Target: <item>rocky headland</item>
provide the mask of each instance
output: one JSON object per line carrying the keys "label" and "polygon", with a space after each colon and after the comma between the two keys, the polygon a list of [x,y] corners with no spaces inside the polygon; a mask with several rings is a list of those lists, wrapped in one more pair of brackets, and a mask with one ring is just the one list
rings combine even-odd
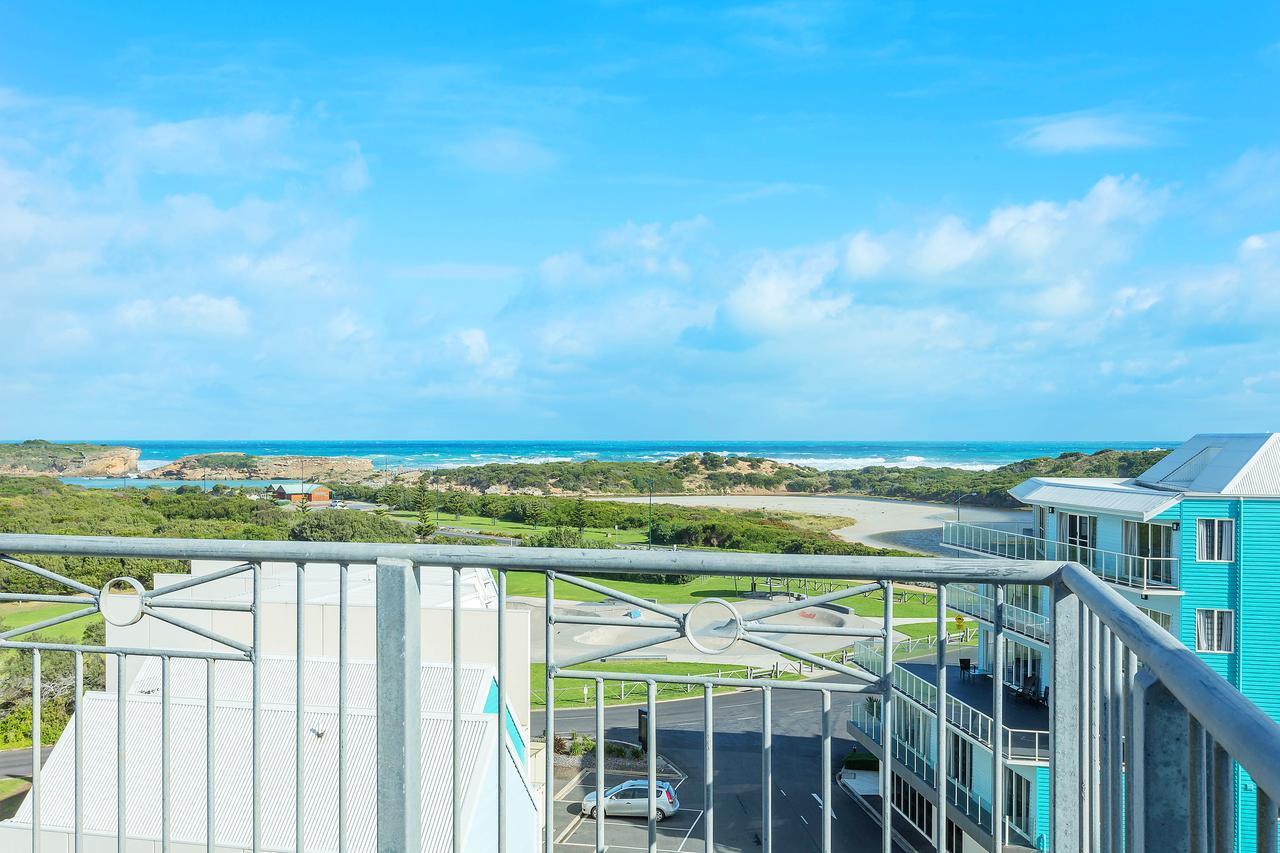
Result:
{"label": "rocky headland", "polygon": [[372,460],[350,457],[289,456],[253,456],[241,453],[211,453],[186,456],[146,473],[148,477],[168,479],[197,480],[296,480],[336,482],[360,482],[372,476],[374,471]]}
{"label": "rocky headland", "polygon": [[135,448],[89,444],[67,444],[36,440],[29,440],[14,444],[0,444],[0,475],[17,476],[119,477],[137,473],[140,451]]}

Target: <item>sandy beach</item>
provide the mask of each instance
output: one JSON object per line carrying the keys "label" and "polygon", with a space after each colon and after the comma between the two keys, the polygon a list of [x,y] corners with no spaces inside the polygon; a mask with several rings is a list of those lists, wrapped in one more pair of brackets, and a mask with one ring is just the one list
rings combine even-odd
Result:
{"label": "sandy beach", "polygon": [[[654,496],[653,502],[691,506],[706,506],[736,509],[765,509],[854,518],[856,525],[835,530],[834,534],[846,540],[881,547],[895,547],[933,554],[945,553],[940,543],[943,520],[955,520],[956,505],[841,496],[783,495],[684,495]],[[961,520],[980,522],[1028,519],[1026,511],[965,506],[960,507]],[[647,496],[607,498],[612,501],[643,503],[649,501]]]}

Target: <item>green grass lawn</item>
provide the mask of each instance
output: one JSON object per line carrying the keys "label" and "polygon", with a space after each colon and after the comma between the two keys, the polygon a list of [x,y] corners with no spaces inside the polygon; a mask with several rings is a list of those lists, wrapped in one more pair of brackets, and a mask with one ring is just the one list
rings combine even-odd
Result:
{"label": "green grass lawn", "polygon": [[[648,660],[596,662],[569,668],[625,673],[702,676],[722,674],[726,677],[745,677],[745,667],[740,665],[724,665]],[[556,678],[556,708],[591,706],[595,705],[595,684],[590,681],[567,678]],[[606,681],[604,686],[607,705],[645,702],[647,694],[643,682]],[[657,699],[661,701],[688,698],[701,695],[703,688],[699,685],[671,684],[657,683]],[[535,663],[531,668],[531,707],[545,708],[545,665]],[[799,677],[794,673],[783,673],[780,680],[795,680]],[[715,692],[727,692],[735,688],[717,688]]]}
{"label": "green grass lawn", "polygon": [[[588,580],[634,596],[669,604],[691,604],[709,597],[719,597],[731,600],[741,599],[735,592],[733,578],[718,576],[700,576],[685,584],[660,584],[629,581],[614,577],[605,578],[595,577]],[[545,594],[544,574],[512,571],[507,573],[507,594],[542,598]],[[606,596],[558,579],[555,586],[555,595],[558,601],[602,601]],[[738,582],[745,591],[748,587],[744,582]]]}
{"label": "green grass lawn", "polygon": [[[69,604],[51,604],[35,602],[0,603],[0,619],[7,628],[15,628],[33,624],[82,608],[87,605]],[[101,615],[97,613],[45,629],[38,633],[56,642],[71,643],[82,642],[85,631],[93,621],[101,621]],[[19,635],[15,640],[28,639],[27,635]]]}
{"label": "green grass lawn", "polygon": [[[692,604],[709,597],[719,597],[728,600],[741,600],[750,588],[750,581],[739,579],[736,590],[734,578],[729,576],[700,576],[685,584],[663,584],[629,581],[617,578],[590,578],[589,580],[637,597],[667,604]],[[507,595],[516,596],[545,597],[545,580],[543,574],[512,571],[507,573]],[[880,617],[883,613],[883,599],[880,593],[868,593],[839,600],[840,604],[850,607],[859,616]],[[935,597],[926,594],[924,605],[916,598],[909,602],[895,601],[894,615],[899,618],[917,618],[934,616],[936,612]],[[603,601],[605,596],[557,579],[555,587],[556,599],[562,601]]]}
{"label": "green grass lawn", "polygon": [[22,802],[24,796],[30,787],[30,782],[25,779],[5,777],[0,777],[0,820],[6,820],[12,817],[16,813]]}
{"label": "green grass lawn", "polygon": [[[520,537],[547,531],[547,524],[537,528],[529,524],[464,515],[455,518],[452,514],[442,512],[439,517],[439,525],[446,527],[457,527],[484,533]],[[585,538],[602,540],[625,544],[638,544],[647,541],[647,531],[631,529],[617,530],[587,527],[584,531]],[[390,514],[397,519],[417,521],[417,514],[412,512],[394,511]]]}

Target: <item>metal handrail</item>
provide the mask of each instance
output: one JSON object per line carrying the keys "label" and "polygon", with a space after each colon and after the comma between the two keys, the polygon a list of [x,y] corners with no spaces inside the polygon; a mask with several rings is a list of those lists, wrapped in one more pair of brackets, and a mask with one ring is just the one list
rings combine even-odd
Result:
{"label": "metal handrail", "polygon": [[368,565],[380,559],[403,559],[417,565],[535,571],[573,571],[609,574],[773,575],[778,577],[863,579],[871,577],[887,581],[1046,583],[1055,576],[1062,563],[1050,560],[1028,560],[994,569],[988,563],[971,559],[707,552],[650,550],[533,548],[504,546],[428,545],[376,543],[217,540],[21,534],[0,534],[0,553],[192,560],[197,559],[340,563]]}
{"label": "metal handrail", "polygon": [[[507,570],[544,574],[549,733],[554,733],[554,681],[562,677],[596,681],[598,735],[603,733],[603,683],[608,680],[645,681],[650,745],[657,744],[657,685],[667,682],[704,687],[704,766],[711,767],[714,688],[724,686],[758,690],[761,698],[761,828],[765,850],[771,845],[772,692],[792,689],[821,695],[823,768],[831,767],[832,696],[880,695],[882,768],[907,748],[946,768],[947,726],[912,724],[914,744],[883,743],[896,724],[896,706],[916,699],[894,688],[918,678],[893,664],[893,580],[937,583],[937,627],[946,629],[948,587],[959,582],[992,585],[992,670],[998,673],[1011,609],[1003,601],[1009,583],[1051,586],[1051,755],[1054,849],[1183,850],[1193,835],[1221,849],[1234,843],[1234,816],[1256,795],[1258,850],[1275,851],[1276,795],[1280,793],[1280,725],[1098,577],[1097,568],[1043,559],[991,560],[547,549],[493,547],[114,538],[0,534],[0,560],[73,590],[62,598],[99,608],[106,597],[79,581],[5,555],[34,554],[128,558],[229,560],[237,565],[139,595],[146,615],[186,630],[231,651],[83,646],[0,637],[0,646],[32,654],[33,781],[25,813],[34,837],[40,837],[41,652],[58,651],[80,655],[105,653],[116,658],[119,749],[117,760],[118,834],[126,833],[125,659],[145,654],[161,659],[161,723],[157,750],[166,786],[169,766],[168,680],[170,663],[195,656],[207,661],[211,688],[215,661],[252,663],[252,809],[255,846],[262,826],[260,699],[264,562],[285,562],[298,592],[293,627],[299,650],[308,644],[304,619],[308,563],[339,564],[339,673],[346,659],[346,572],[352,566],[376,565],[376,758],[379,775],[376,834],[380,846],[407,850],[420,846],[420,692],[413,682],[421,668],[421,576],[429,572],[452,578],[451,658],[454,846],[458,849],[462,819],[460,760],[461,589],[464,568],[496,568],[497,731],[504,732],[507,705],[502,663]],[[607,588],[564,572],[603,574],[663,573],[876,579],[884,586],[882,677],[798,651],[798,657],[846,676],[845,680],[783,681],[560,669],[574,659],[555,656],[557,579],[590,589]],[[211,620],[206,629],[163,608],[167,591],[201,592],[199,585],[234,577],[252,578],[250,619]],[[1003,727],[1004,684],[995,678],[990,728],[1005,744],[992,750],[987,831],[1004,835],[1004,771],[1028,734],[1038,756],[1046,735]],[[305,659],[300,654],[296,673],[294,846],[306,850],[303,696]],[[660,604],[628,598],[668,620],[654,642],[691,637],[684,615]],[[919,686],[919,698],[945,699],[948,721],[956,700],[946,690],[946,642],[936,648],[940,679],[933,693]],[[881,840],[885,851],[892,845],[890,776],[882,772]],[[829,778],[822,777],[822,847],[831,849]],[[778,652],[783,647],[747,622],[738,639]],[[193,609],[245,611],[246,604],[177,597]],[[338,766],[342,768],[346,702],[340,677],[337,720]],[[251,645],[217,633],[218,626],[235,624],[253,631]],[[168,844],[172,803],[163,787],[161,847]],[[343,832],[346,774],[337,773],[339,838]],[[499,850],[503,831],[504,773],[497,774]],[[943,801],[963,792],[934,771]],[[983,818],[983,795],[965,790],[963,800]],[[939,809],[933,838],[942,845],[946,809]],[[1251,775],[1257,789],[1237,783],[1236,763]],[[50,627],[85,613],[79,610],[29,628]],[[546,815],[555,812],[554,784],[546,785]],[[649,843],[656,847],[656,818],[650,798]],[[659,746],[648,752],[648,774],[653,784]],[[554,819],[544,825],[547,848],[554,847]],[[554,779],[554,749],[546,750],[548,780]],[[80,755],[76,749],[76,802],[80,801]],[[597,786],[603,785],[602,751],[597,750]],[[604,820],[596,823],[597,846],[603,846]],[[702,820],[711,847],[712,813]],[[71,761],[67,750],[55,750],[53,760]],[[714,802],[710,773],[704,799]],[[773,612],[806,607],[804,599]],[[641,647],[630,642],[608,653]]]}
{"label": "metal handrail", "polygon": [[[1048,616],[1030,610],[1006,603],[1004,607],[1005,626],[1009,629],[1045,643],[1049,641],[1051,632]],[[949,591],[949,606],[956,610],[988,622],[992,622],[995,606],[994,599],[962,585],[957,585]]]}
{"label": "metal handrail", "polygon": [[1259,786],[1274,797],[1280,795],[1280,726],[1254,703],[1217,674],[1198,656],[1125,599],[1115,594],[1083,566],[1068,564],[1062,567],[1061,580],[1138,659],[1220,746],[1241,764]]}
{"label": "metal handrail", "polygon": [[1092,547],[1080,546],[1023,533],[1004,530],[989,525],[964,522],[943,521],[942,544],[969,551],[1020,560],[1026,559],[1074,562],[1086,567],[1104,580],[1125,586],[1143,589],[1171,589],[1177,587],[1180,560],[1176,557],[1146,557]]}

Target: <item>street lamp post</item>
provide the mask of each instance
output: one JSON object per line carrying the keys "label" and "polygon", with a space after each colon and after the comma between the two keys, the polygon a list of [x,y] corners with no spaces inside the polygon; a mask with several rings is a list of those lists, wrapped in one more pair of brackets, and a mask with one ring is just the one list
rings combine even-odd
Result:
{"label": "street lamp post", "polygon": [[648,490],[648,548],[652,550],[653,538],[653,480],[647,480]]}
{"label": "street lamp post", "polygon": [[959,495],[956,500],[956,511],[957,509],[956,521],[960,522],[961,501],[965,498],[978,495],[974,492],[970,492],[970,493]]}

